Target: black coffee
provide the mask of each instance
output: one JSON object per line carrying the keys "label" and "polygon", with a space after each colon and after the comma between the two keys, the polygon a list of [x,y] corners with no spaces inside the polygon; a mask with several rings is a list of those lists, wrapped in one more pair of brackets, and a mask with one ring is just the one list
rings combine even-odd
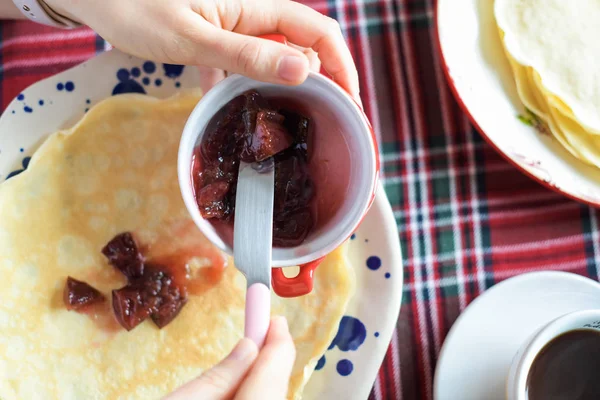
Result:
{"label": "black coffee", "polygon": [[567,332],[557,337],[550,342],[539,352],[534,361],[527,378],[527,392],[529,400],[600,400],[600,331],[581,329]]}

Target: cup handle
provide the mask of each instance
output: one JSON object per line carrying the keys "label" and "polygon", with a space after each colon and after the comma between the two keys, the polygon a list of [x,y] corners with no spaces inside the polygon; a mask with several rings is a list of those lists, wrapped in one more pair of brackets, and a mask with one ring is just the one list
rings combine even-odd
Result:
{"label": "cup handle", "polygon": [[280,297],[289,298],[302,296],[308,294],[312,291],[314,282],[313,281],[315,269],[319,266],[324,259],[323,257],[298,267],[300,268],[298,275],[292,278],[287,278],[283,273],[283,268],[272,268],[272,284],[274,292]]}
{"label": "cup handle", "polygon": [[[280,297],[289,298],[302,296],[308,294],[312,291],[314,282],[313,281],[315,269],[319,266],[325,257],[322,257],[306,264],[299,266],[300,270],[297,276],[292,278],[287,278],[283,273],[282,268],[272,268],[272,281],[273,291]],[[274,33],[276,34],[268,34],[259,36],[260,38],[275,41],[287,45],[288,43],[287,38],[283,35]]]}

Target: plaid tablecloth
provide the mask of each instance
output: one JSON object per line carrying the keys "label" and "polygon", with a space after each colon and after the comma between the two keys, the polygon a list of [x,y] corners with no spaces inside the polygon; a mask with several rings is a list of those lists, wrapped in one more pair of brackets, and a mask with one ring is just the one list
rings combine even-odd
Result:
{"label": "plaid tablecloth", "polygon": [[[370,399],[431,399],[435,364],[446,334],[461,311],[475,298],[490,286],[514,275],[537,270],[563,270],[598,279],[600,252],[597,212],[545,189],[524,176],[492,150],[470,124],[449,91],[437,51],[433,0],[304,0],[307,4],[337,19],[346,35],[361,75],[363,102],[381,143],[384,184],[395,213],[404,256],[404,284],[402,306],[397,328],[371,394]],[[2,109],[26,86],[81,62],[104,50],[104,41],[89,30],[62,32],[25,22],[3,22],[0,27],[0,87]]]}

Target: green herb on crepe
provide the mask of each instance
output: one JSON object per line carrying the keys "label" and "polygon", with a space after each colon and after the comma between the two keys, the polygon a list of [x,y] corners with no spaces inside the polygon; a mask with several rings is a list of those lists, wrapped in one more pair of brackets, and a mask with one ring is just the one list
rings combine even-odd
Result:
{"label": "green herb on crepe", "polygon": [[516,117],[520,120],[520,121],[526,125],[530,126],[534,126],[534,120],[531,118],[527,116],[521,114]]}
{"label": "green herb on crepe", "polygon": [[542,120],[535,114],[530,110],[527,107],[525,115],[521,114],[517,115],[517,118],[523,123],[534,128],[541,134],[545,135],[549,135],[550,133],[549,129],[545,122]]}
{"label": "green herb on crepe", "polygon": [[525,115],[520,113],[517,117],[520,121],[526,125],[530,126],[535,127],[538,119],[536,115],[530,110],[527,108],[525,108]]}

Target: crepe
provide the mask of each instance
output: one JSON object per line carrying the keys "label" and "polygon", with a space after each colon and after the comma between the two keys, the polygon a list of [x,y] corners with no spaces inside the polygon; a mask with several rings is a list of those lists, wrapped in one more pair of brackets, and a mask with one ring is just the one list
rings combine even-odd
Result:
{"label": "crepe", "polygon": [[[3,400],[24,399],[158,399],[196,376],[222,359],[243,335],[245,280],[228,257],[222,270],[223,256],[200,234],[188,215],[179,191],[176,167],[178,143],[186,120],[199,98],[199,94],[190,92],[165,100],[130,94],[110,98],[97,105],[72,129],[51,135],[34,155],[27,170],[0,185],[0,383],[0,396]],[[148,319],[128,333],[119,326],[110,311],[110,300],[90,314],[67,311],[62,301],[62,292],[67,276],[90,283],[110,299],[110,292],[125,285],[125,278],[107,263],[100,250],[114,235],[125,231],[133,232],[150,256],[170,255],[185,256],[197,289],[177,317],[161,330]],[[314,288],[311,294],[298,298],[284,299],[273,295],[272,314],[287,316],[297,351],[288,398],[298,399],[319,358],[331,342],[354,288],[354,275],[345,258],[343,247],[330,254],[316,271]]]}
{"label": "crepe", "polygon": [[600,43],[596,39],[600,33],[600,0],[583,0],[575,2],[556,0],[495,0],[495,14],[503,44],[512,68],[520,97],[526,107],[547,124],[554,137],[573,155],[586,163],[600,167],[600,72],[596,60],[600,59]]}

